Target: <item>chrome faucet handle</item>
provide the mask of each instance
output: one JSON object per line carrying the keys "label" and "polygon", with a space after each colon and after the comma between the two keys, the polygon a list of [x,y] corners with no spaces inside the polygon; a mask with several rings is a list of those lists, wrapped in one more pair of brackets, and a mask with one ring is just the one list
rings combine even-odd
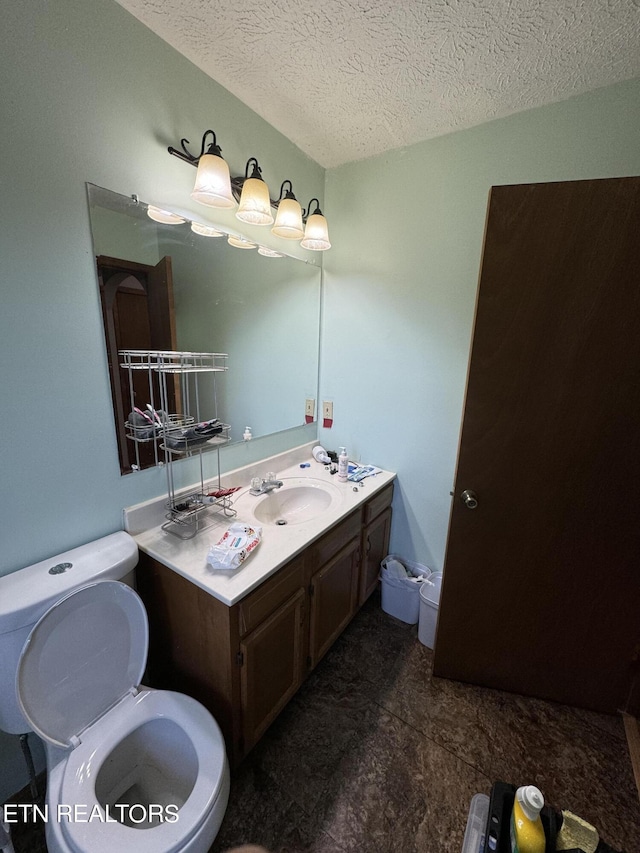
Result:
{"label": "chrome faucet handle", "polygon": [[276,480],[276,476],[274,472],[268,472],[266,475],[266,481],[270,482],[274,482]]}

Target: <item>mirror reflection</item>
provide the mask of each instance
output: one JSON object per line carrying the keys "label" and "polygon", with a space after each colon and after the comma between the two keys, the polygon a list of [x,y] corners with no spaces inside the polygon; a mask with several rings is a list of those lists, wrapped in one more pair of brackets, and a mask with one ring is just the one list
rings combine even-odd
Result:
{"label": "mirror reflection", "polygon": [[[169,349],[228,353],[228,371],[217,381],[215,406],[218,416],[231,425],[231,441],[240,441],[247,425],[257,438],[305,423],[305,398],[317,398],[321,271],[316,264],[291,257],[265,257],[252,250],[231,247],[225,238],[196,235],[189,222],[173,225],[152,221],[143,202],[88,183],[89,211],[102,305],[121,467],[123,474],[132,470],[133,453],[123,427],[131,407],[127,381],[119,367],[118,349]],[[136,394],[136,404],[143,408],[148,403]],[[141,467],[153,464],[150,457]]]}

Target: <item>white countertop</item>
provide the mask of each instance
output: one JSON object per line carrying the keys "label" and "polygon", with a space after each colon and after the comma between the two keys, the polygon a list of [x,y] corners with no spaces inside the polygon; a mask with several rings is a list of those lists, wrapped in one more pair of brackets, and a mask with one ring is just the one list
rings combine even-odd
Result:
{"label": "white countertop", "polygon": [[[139,549],[183,576],[229,606],[235,604],[315,540],[381,490],[395,479],[395,473],[385,471],[364,480],[364,486],[353,488],[357,485],[350,481],[342,482],[309,456],[310,468],[300,468],[297,463],[275,473],[279,479],[294,478],[326,481],[341,491],[341,497],[335,504],[312,520],[280,527],[272,524],[262,525],[262,542],[238,569],[231,571],[220,571],[210,568],[205,561],[210,545],[217,543],[232,522],[241,522],[256,525],[254,518],[239,511],[236,518],[228,518],[220,513],[210,515],[211,524],[190,540],[182,540],[170,533],[163,531],[159,525],[142,532],[132,532]],[[234,495],[245,508],[251,497],[244,497],[248,487]]]}

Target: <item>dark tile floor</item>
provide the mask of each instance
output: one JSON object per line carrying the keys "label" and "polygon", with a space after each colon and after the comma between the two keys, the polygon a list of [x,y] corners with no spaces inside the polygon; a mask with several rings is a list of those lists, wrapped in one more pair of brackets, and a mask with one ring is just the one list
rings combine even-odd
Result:
{"label": "dark tile floor", "polygon": [[[640,805],[620,719],[431,677],[432,653],[418,642],[416,628],[404,625],[383,613],[374,595],[236,773],[227,813],[211,853],[220,853],[240,843],[259,843],[274,853],[341,853],[348,850],[363,853],[460,853],[470,800],[475,792],[489,792],[494,780],[538,784],[551,806],[570,809],[595,825],[609,845],[634,853],[640,852]],[[39,853],[44,850],[40,833],[14,834],[17,853]]]}
{"label": "dark tile floor", "polygon": [[228,810],[212,853],[243,843],[259,843],[271,851],[330,853],[353,851],[360,853],[457,853],[461,851],[470,800],[475,792],[489,793],[493,780],[537,784],[553,807],[569,809],[593,823],[608,843],[632,853],[640,852],[640,807],[621,719],[431,677],[432,653],[418,642],[416,628],[402,624],[383,613],[375,596],[364,608],[234,776]]}

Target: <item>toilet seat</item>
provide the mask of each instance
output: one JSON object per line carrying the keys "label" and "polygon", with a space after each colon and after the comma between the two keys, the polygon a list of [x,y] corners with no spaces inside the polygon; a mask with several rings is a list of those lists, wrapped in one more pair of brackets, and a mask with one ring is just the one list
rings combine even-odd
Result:
{"label": "toilet seat", "polygon": [[85,586],[61,599],[48,609],[32,629],[22,650],[17,668],[16,683],[18,702],[25,717],[37,734],[54,746],[61,748],[72,748],[77,745],[82,732],[139,685],[146,665],[148,649],[148,622],[143,603],[133,589],[118,581],[104,581]]}
{"label": "toilet seat", "polygon": [[[34,626],[21,653],[16,679],[18,699],[23,713],[35,731],[55,748],[68,750],[55,803],[51,806],[79,806],[86,817],[105,809],[96,790],[100,772],[123,741],[147,724],[178,726],[180,739],[197,758],[190,765],[192,778],[184,788],[185,797],[179,805],[178,820],[140,829],[115,821],[61,820],[61,832],[71,849],[105,853],[115,850],[134,850],[138,853],[178,853],[195,834],[209,817],[229,777],[223,736],[215,720],[201,704],[184,694],[138,687],[148,658],[148,622],[143,603],[133,589],[117,581],[102,581],[81,588],[55,603]],[[159,756],[169,739],[163,727],[149,754]],[[138,741],[147,744],[146,735]]]}
{"label": "toilet seat", "polygon": [[[82,741],[71,753],[64,770],[59,801],[65,804],[81,803],[88,815],[99,804],[95,790],[95,781],[105,760],[125,737],[147,722],[156,719],[172,720],[186,732],[200,760],[197,777],[188,798],[180,808],[178,822],[166,822],[144,830],[119,823],[81,822],[61,821],[62,833],[74,849],[90,850],[94,853],[110,853],[114,850],[134,850],[139,853],[174,853],[181,850],[191,835],[195,834],[210,812],[221,791],[226,760],[224,742],[220,730],[208,711],[199,703],[185,695],[168,691],[143,690],[135,696],[128,695],[101,720],[97,722],[83,734]],[[188,733],[183,723],[188,723]]]}

